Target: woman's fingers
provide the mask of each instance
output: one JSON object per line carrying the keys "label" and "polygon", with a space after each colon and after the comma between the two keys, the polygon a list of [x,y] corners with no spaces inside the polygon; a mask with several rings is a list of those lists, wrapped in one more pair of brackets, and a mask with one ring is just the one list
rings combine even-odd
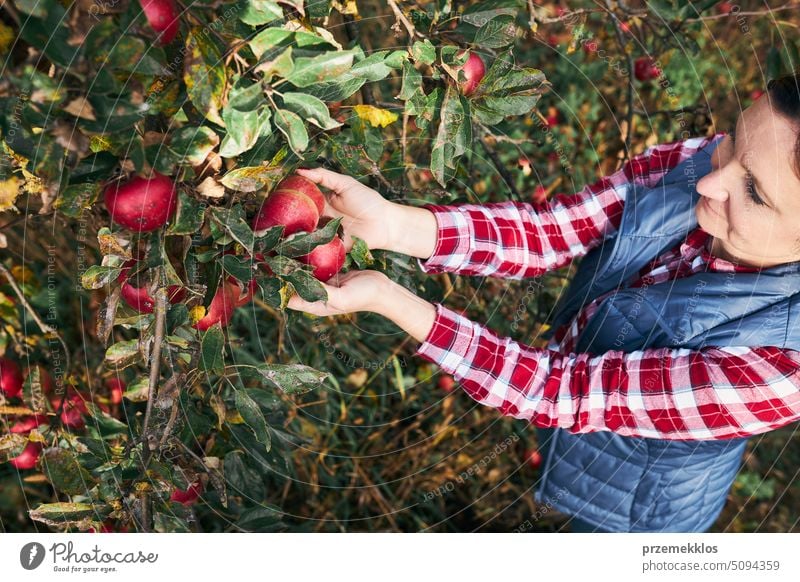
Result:
{"label": "woman's fingers", "polygon": [[342,193],[346,190],[355,186],[364,186],[352,177],[344,174],[340,174],[324,168],[317,168],[309,169],[301,168],[296,171],[301,175],[328,189],[338,193]]}

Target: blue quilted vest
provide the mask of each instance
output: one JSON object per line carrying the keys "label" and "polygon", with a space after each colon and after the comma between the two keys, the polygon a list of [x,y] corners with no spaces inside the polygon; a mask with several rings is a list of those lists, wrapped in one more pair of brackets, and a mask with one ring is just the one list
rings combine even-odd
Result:
{"label": "blue quilted vest", "polygon": [[[551,330],[571,320],[582,307],[606,292],[617,290],[604,300],[579,336],[576,351],[600,354],[610,350],[632,351],[660,347],[699,349],[705,346],[774,346],[800,349],[800,262],[784,264],[755,273],[699,273],[670,282],[630,289],[641,267],[684,240],[697,225],[694,208],[699,199],[695,183],[711,170],[711,154],[719,143],[720,137],[668,172],[653,189],[630,184],[618,233],[584,256],[565,295],[556,306]],[[560,429],[537,429],[544,456],[542,478],[534,499],[609,532],[698,532],[707,530],[719,515],[740,465],[747,439],[681,441],[622,436],[608,431],[576,434]]]}

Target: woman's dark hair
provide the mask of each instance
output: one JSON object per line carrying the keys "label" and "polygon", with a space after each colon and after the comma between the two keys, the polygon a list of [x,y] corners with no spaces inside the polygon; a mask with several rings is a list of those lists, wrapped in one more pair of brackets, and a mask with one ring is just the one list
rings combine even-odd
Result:
{"label": "woman's dark hair", "polygon": [[[796,124],[800,124],[800,69],[796,69],[795,72],[769,81],[767,85],[767,90],[771,105],[775,111]],[[793,169],[796,175],[800,178],[800,133],[795,143],[793,155],[794,165]]]}

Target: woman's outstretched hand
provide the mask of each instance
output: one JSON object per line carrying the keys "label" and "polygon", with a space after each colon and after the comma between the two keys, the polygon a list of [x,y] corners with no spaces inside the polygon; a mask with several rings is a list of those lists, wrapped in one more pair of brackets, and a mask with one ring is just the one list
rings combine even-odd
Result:
{"label": "woman's outstretched hand", "polygon": [[349,251],[352,247],[354,236],[363,239],[370,249],[379,249],[393,251],[420,258],[428,258],[433,253],[438,232],[436,219],[432,212],[426,209],[400,204],[386,200],[380,193],[362,184],[353,177],[322,168],[298,169],[297,173],[328,189],[324,215],[342,218],[345,248]]}
{"label": "woman's outstretched hand", "polygon": [[356,236],[364,240],[371,249],[386,249],[390,242],[386,226],[396,205],[388,201],[378,192],[360,183],[353,177],[322,168],[298,169],[297,173],[328,189],[331,193],[327,195],[324,215],[342,218],[342,224],[345,236],[344,241],[347,250],[351,250],[353,242],[352,236]]}
{"label": "woman's outstretched hand", "polygon": [[322,283],[328,295],[327,302],[320,301],[312,302],[306,301],[296,294],[291,297],[287,305],[290,309],[299,310],[319,316],[326,316],[365,311],[381,312],[380,298],[384,297],[392,283],[385,274],[377,271],[369,270],[358,271],[354,270],[334,277],[327,283]]}

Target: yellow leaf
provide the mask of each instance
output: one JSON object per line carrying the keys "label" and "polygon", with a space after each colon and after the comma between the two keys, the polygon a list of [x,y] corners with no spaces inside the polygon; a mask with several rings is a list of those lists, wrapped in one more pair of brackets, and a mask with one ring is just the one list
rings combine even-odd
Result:
{"label": "yellow leaf", "polygon": [[97,153],[103,151],[107,151],[111,149],[111,143],[106,137],[98,135],[90,137],[90,149],[93,153]]}
{"label": "yellow leaf", "polygon": [[16,209],[14,205],[16,198],[19,196],[23,182],[13,175],[7,179],[0,181],[0,212],[12,209]]}
{"label": "yellow leaf", "polygon": [[331,4],[338,11],[343,14],[350,15],[358,17],[359,15],[357,6],[355,0],[345,0],[343,1],[333,0]]}
{"label": "yellow leaf", "polygon": [[398,119],[398,115],[390,111],[369,105],[355,105],[354,109],[359,118],[368,122],[374,127],[384,127],[392,123]]}
{"label": "yellow leaf", "polygon": [[201,305],[197,305],[189,311],[190,321],[194,324],[201,320],[205,316],[206,312],[205,307]]}

